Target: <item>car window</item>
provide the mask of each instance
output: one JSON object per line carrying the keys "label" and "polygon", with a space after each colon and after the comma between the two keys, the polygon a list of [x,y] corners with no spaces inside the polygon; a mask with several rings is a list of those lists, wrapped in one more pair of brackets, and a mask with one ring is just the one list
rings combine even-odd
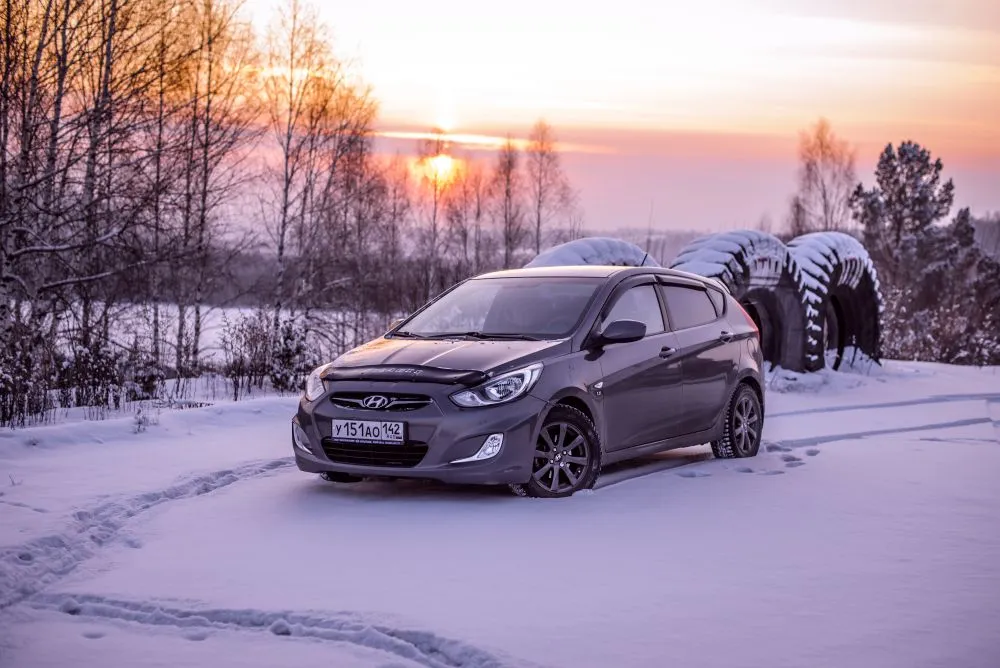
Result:
{"label": "car window", "polygon": [[674,329],[684,329],[714,321],[717,317],[716,309],[706,291],[707,290],[676,285],[667,285],[663,287],[668,310]]}
{"label": "car window", "polygon": [[598,278],[530,277],[505,277],[469,280],[445,295],[412,318],[400,328],[403,332],[418,336],[434,336],[475,332],[485,335],[525,335],[546,339],[560,338],[568,335],[574,330],[603,280]]}
{"label": "car window", "polygon": [[646,335],[664,332],[665,328],[659,302],[653,285],[641,285],[629,289],[621,294],[601,323],[601,330],[615,320],[634,320],[646,324]]}
{"label": "car window", "polygon": [[724,297],[719,290],[709,289],[708,294],[715,307],[716,312],[718,316],[722,316],[725,312]]}

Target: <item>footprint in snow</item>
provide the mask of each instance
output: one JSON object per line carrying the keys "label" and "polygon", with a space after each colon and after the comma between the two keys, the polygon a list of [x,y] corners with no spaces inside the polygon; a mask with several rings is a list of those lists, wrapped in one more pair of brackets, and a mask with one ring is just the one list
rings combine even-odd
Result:
{"label": "footprint in snow", "polygon": [[193,631],[186,633],[183,637],[191,641],[202,641],[208,638],[208,633],[204,631]]}
{"label": "footprint in snow", "polygon": [[83,638],[94,639],[99,639],[104,637],[105,633],[98,631],[87,631],[82,634]]}
{"label": "footprint in snow", "polygon": [[752,473],[754,472],[752,468],[747,466],[743,466],[736,468],[736,471],[742,473]]}
{"label": "footprint in snow", "polygon": [[806,450],[806,455],[811,456],[811,457],[820,454],[820,450],[816,448],[813,448]]}
{"label": "footprint in snow", "polygon": [[283,619],[277,619],[271,625],[269,629],[273,634],[280,636],[289,636],[292,634],[292,630],[288,622]]}
{"label": "footprint in snow", "polygon": [[786,468],[793,468],[805,465],[805,462],[801,461],[791,461],[786,463]]}
{"label": "footprint in snow", "polygon": [[798,462],[802,459],[792,454],[784,454],[781,458],[784,462],[789,463]]}
{"label": "footprint in snow", "polygon": [[763,472],[762,475],[770,475],[768,476],[776,475],[780,475],[785,473],[785,471],[781,470],[770,470]]}
{"label": "footprint in snow", "polygon": [[687,478],[710,477],[710,474],[705,472],[694,470],[689,471],[685,471],[677,472],[676,476],[677,475],[681,477]]}
{"label": "footprint in snow", "polygon": [[779,444],[768,444],[765,449],[769,452],[788,452],[792,449],[790,447]]}
{"label": "footprint in snow", "polygon": [[23,552],[18,555],[19,560],[24,563],[30,563],[34,561],[34,555],[29,552]]}

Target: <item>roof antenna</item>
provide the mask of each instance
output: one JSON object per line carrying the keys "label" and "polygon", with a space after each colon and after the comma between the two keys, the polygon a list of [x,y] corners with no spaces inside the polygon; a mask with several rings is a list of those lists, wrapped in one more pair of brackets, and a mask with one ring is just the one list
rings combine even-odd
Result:
{"label": "roof antenna", "polygon": [[650,208],[647,227],[647,233],[645,249],[645,254],[643,259],[639,266],[644,266],[649,256],[649,251],[651,244],[653,209],[653,201],[651,198],[650,204]]}

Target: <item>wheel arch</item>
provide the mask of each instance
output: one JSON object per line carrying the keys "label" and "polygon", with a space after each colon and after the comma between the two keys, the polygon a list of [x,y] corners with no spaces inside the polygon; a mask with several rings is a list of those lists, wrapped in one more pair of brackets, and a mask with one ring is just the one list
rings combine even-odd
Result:
{"label": "wheel arch", "polygon": [[737,382],[732,392],[735,393],[740,385],[748,385],[756,394],[763,410],[765,402],[763,387],[759,378],[750,370],[744,370],[737,378]]}

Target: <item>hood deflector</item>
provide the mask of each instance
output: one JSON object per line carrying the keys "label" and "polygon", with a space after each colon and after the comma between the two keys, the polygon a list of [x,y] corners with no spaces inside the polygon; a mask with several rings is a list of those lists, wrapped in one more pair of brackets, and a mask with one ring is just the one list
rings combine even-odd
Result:
{"label": "hood deflector", "polygon": [[322,375],[322,380],[335,381],[359,380],[393,382],[403,381],[472,386],[477,385],[487,380],[489,376],[485,372],[473,370],[457,370],[415,365],[379,365],[373,366],[330,367]]}

